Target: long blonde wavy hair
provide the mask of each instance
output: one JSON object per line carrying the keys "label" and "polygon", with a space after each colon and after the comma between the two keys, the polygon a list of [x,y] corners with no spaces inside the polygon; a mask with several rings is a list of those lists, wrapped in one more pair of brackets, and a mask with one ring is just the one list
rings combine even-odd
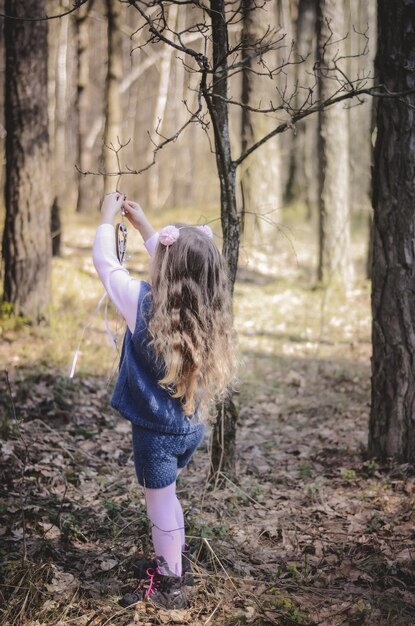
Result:
{"label": "long blonde wavy hair", "polygon": [[170,246],[158,245],[150,266],[153,302],[148,327],[155,352],[164,365],[165,373],[159,384],[168,389],[172,396],[182,400],[184,414],[190,416],[197,410],[202,418],[212,415],[215,404],[225,396],[235,374],[235,334],[233,328],[232,305],[226,264],[214,241],[196,227],[181,226],[179,238]]}

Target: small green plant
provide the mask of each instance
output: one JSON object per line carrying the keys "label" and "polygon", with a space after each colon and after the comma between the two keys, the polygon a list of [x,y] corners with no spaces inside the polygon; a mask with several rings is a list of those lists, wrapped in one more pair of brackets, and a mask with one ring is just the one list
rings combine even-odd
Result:
{"label": "small green plant", "polygon": [[361,470],[364,475],[368,477],[374,477],[377,471],[378,472],[380,468],[380,467],[378,463],[377,463],[375,459],[371,459],[369,460],[364,462]]}
{"label": "small green plant", "polygon": [[1,321],[6,320],[8,320],[13,316],[14,312],[14,308],[12,303],[10,302],[4,301],[0,301],[0,319]]}
{"label": "small green plant", "polygon": [[343,477],[347,480],[353,480],[357,478],[357,475],[355,470],[351,469],[344,469],[342,475],[343,473]]}
{"label": "small green plant", "polygon": [[83,533],[75,516],[71,514],[66,516],[61,525],[61,529],[64,540],[71,541],[77,540],[83,542],[87,541],[87,539]]}
{"label": "small green plant", "polygon": [[319,477],[311,484],[307,486],[307,490],[306,491],[307,495],[311,498],[315,497],[320,491],[325,481],[324,477]]}
{"label": "small green plant", "polygon": [[297,624],[306,624],[308,620],[306,616],[296,604],[289,596],[282,594],[277,588],[273,587],[267,591],[268,594],[272,594],[274,597],[274,604],[276,608],[285,618],[295,622]]}
{"label": "small green plant", "polygon": [[108,514],[108,515],[111,519],[115,519],[119,516],[123,509],[123,506],[114,500],[112,499],[106,499],[104,502],[104,506]]}
{"label": "small green plant", "polygon": [[300,478],[304,479],[311,478],[312,476],[312,468],[313,470],[312,464],[308,461],[305,460],[300,463],[299,470],[299,472]]}
{"label": "small green plant", "polygon": [[65,477],[68,483],[70,483],[74,485],[78,485],[79,483],[79,473],[73,468],[68,468],[65,472]]}
{"label": "small green plant", "polygon": [[379,512],[375,511],[371,518],[367,523],[367,530],[369,533],[373,533],[378,531],[385,525],[385,521],[382,516]]}
{"label": "small green plant", "polygon": [[12,331],[18,331],[24,326],[30,323],[28,319],[22,315],[15,314],[14,310],[14,306],[12,303],[5,301],[0,301],[0,336],[3,332]]}
{"label": "small green plant", "polygon": [[359,598],[353,608],[353,612],[355,617],[359,620],[363,620],[372,613],[372,608],[371,604],[366,602],[363,598]]}
{"label": "small green plant", "polygon": [[80,437],[84,439],[91,439],[95,437],[96,436],[96,432],[87,428],[83,426],[75,426],[73,430],[72,429],[71,434],[77,437]]}
{"label": "small green plant", "polygon": [[5,440],[9,439],[9,438],[11,434],[11,424],[8,416],[7,413],[4,413],[1,420],[0,425],[0,434],[2,439]]}
{"label": "small green plant", "polygon": [[297,567],[297,564],[293,563],[288,563],[286,568],[289,573],[294,577],[292,578],[298,579],[301,577],[301,573],[299,571]]}

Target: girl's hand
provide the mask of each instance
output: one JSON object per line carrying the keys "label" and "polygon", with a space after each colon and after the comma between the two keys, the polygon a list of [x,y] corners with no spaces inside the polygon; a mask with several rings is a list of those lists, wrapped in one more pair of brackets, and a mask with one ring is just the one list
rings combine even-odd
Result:
{"label": "girl's hand", "polygon": [[122,209],[123,213],[134,227],[139,230],[146,218],[143,210],[139,204],[130,200],[125,200],[122,204]]}
{"label": "girl's hand", "polygon": [[106,195],[102,204],[101,209],[101,223],[106,223],[113,224],[115,216],[118,212],[121,212],[123,203],[127,197],[119,192],[113,192]]}
{"label": "girl's hand", "polygon": [[123,213],[134,227],[139,231],[144,241],[147,241],[155,232],[153,228],[146,217],[143,210],[139,204],[130,200],[125,200],[122,204],[122,209]]}

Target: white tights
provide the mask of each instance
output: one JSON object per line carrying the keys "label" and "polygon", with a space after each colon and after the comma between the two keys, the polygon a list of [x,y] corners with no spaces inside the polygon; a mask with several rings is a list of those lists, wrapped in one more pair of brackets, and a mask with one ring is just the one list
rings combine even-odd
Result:
{"label": "white tights", "polygon": [[171,572],[176,575],[180,576],[182,572],[182,550],[185,543],[185,534],[183,510],[179,501],[176,495],[176,481],[174,483],[166,487],[158,489],[153,489],[145,488],[145,494],[147,510],[147,514],[152,525],[152,536],[155,555],[159,557],[164,557]]}

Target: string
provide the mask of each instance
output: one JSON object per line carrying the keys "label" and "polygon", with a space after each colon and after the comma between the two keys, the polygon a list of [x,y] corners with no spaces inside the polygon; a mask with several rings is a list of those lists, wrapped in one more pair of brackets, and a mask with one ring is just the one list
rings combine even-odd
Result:
{"label": "string", "polygon": [[[84,336],[86,332],[91,326],[93,320],[91,319],[84,327],[82,331],[80,339],[74,355],[70,372],[69,378],[74,378],[76,368],[78,360],[80,353],[80,349]],[[108,293],[104,292],[99,301],[93,313],[93,318],[97,315],[102,305],[107,298],[107,294]],[[106,310],[107,308],[107,302],[106,304]]]}

